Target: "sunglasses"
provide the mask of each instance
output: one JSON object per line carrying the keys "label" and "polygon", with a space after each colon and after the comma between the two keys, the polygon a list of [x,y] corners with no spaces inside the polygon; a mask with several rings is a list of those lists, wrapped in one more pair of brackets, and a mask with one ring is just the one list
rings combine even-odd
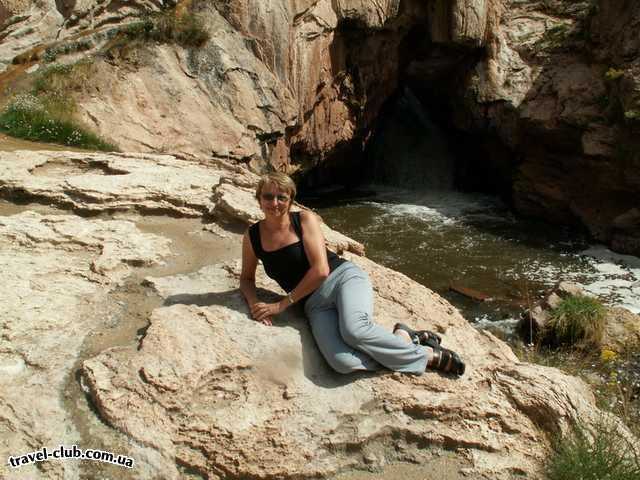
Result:
{"label": "sunglasses", "polygon": [[261,198],[266,201],[273,201],[274,199],[278,199],[276,200],[281,203],[285,203],[289,201],[290,197],[288,195],[284,194],[276,194],[278,195],[271,193],[261,193]]}

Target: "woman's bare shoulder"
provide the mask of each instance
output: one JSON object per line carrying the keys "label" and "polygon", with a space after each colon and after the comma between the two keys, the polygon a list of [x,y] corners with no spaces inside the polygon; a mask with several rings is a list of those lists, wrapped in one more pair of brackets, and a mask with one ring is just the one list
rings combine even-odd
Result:
{"label": "woman's bare shoulder", "polygon": [[320,221],[320,217],[314,212],[310,210],[301,210],[299,213],[301,222],[310,222],[319,223]]}

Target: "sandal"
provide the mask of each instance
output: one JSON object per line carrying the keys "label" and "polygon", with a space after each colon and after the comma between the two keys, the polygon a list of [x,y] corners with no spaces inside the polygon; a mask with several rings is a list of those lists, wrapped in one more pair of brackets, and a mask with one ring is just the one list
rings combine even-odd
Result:
{"label": "sandal", "polygon": [[402,323],[396,323],[393,330],[394,334],[398,330],[403,330],[408,333],[413,343],[431,347],[435,349],[439,347],[442,340],[440,336],[435,333],[428,330],[414,330]]}
{"label": "sandal", "polygon": [[434,357],[431,363],[426,367],[428,368],[441,371],[445,373],[452,373],[458,376],[464,375],[465,370],[465,364],[456,352],[445,348],[436,347],[434,350]]}

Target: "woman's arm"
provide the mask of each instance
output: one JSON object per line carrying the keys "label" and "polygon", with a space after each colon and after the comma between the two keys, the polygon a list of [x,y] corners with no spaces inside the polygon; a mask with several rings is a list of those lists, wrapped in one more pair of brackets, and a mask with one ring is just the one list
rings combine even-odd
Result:
{"label": "woman's arm", "polygon": [[255,276],[258,260],[253,250],[249,236],[248,229],[243,236],[242,255],[242,269],[240,277],[240,289],[250,309],[253,318],[265,324],[272,325],[271,315],[265,316],[258,318],[256,308],[259,303],[257,297],[255,282]]}
{"label": "woman's arm", "polygon": [[326,251],[325,240],[320,227],[320,221],[315,213],[308,211],[304,211],[300,214],[303,233],[303,243],[305,251],[310,267],[303,278],[291,293],[296,301],[310,294],[318,288],[327,277],[330,272]]}
{"label": "woman's arm", "polygon": [[269,318],[280,313],[293,303],[309,295],[319,287],[330,272],[326,252],[325,240],[321,230],[318,218],[313,212],[302,211],[300,215],[303,233],[303,244],[310,267],[304,276],[295,288],[290,293],[279,302],[270,304],[260,303],[256,304],[256,319]]}

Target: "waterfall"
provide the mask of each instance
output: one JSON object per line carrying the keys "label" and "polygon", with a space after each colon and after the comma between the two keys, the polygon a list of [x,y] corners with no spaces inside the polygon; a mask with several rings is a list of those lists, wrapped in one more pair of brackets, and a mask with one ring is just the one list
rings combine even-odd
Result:
{"label": "waterfall", "polygon": [[429,113],[409,88],[405,87],[395,101],[389,108],[387,114],[383,115],[374,134],[367,147],[365,154],[368,167],[368,179],[374,183],[401,187],[416,190],[450,190],[453,186],[455,161],[447,146],[445,136],[441,129],[432,121]]}

